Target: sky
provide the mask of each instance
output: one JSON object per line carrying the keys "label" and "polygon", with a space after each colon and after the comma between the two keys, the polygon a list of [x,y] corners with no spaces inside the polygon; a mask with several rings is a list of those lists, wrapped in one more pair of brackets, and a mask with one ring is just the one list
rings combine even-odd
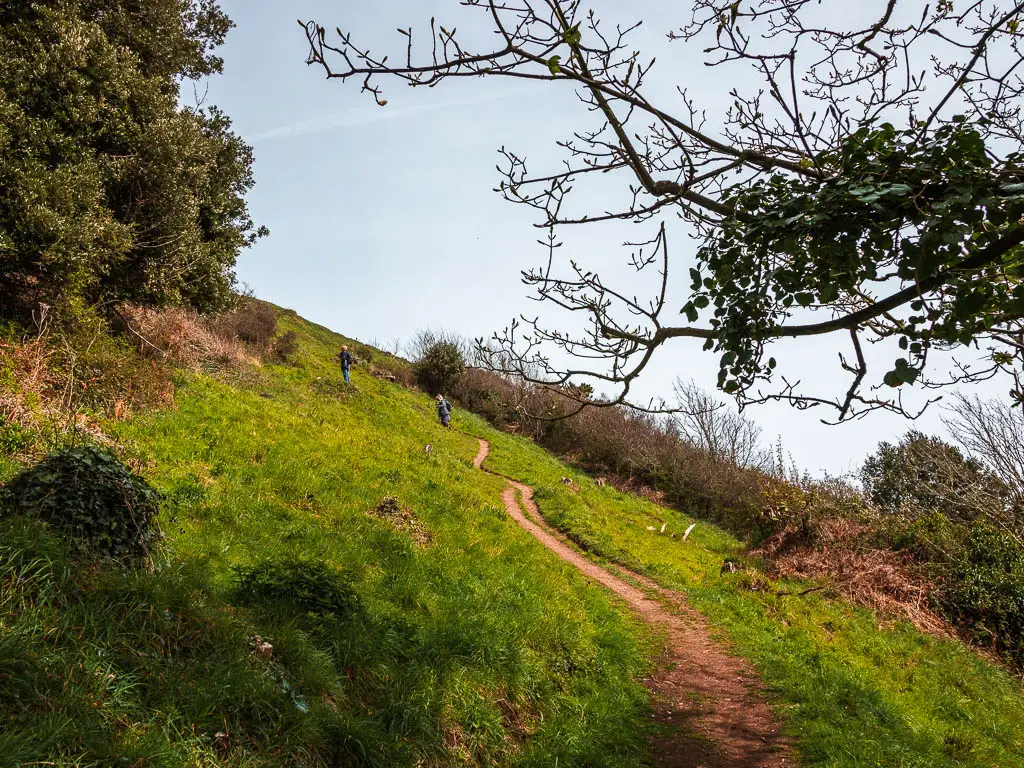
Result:
{"label": "sky", "polygon": [[[314,19],[331,31],[336,25],[383,49],[402,50],[396,27],[423,26],[433,16],[465,31],[474,18],[454,0],[221,0],[224,9],[237,25],[219,53],[225,60],[225,73],[198,87],[196,97],[225,109],[239,134],[254,146],[256,186],[249,195],[251,213],[272,234],[241,256],[236,274],[255,294],[346,335],[383,347],[410,339],[419,329],[442,328],[470,337],[490,336],[518,316],[542,313],[555,328],[563,320],[531,299],[519,273],[544,259],[531,212],[503,201],[497,192],[499,151],[504,145],[526,155],[537,170],[560,158],[553,142],[588,124],[589,117],[572,92],[562,84],[474,79],[446,82],[434,90],[386,83],[386,106],[380,107],[353,82],[327,81],[320,69],[306,66],[306,38],[296,19]],[[854,471],[881,440],[893,441],[911,427],[941,434],[941,408],[932,407],[916,424],[883,412],[836,427],[820,423],[826,413],[770,403],[745,412],[762,427],[766,443],[778,441],[800,469],[838,474]],[[661,66],[653,87],[670,88],[680,79],[698,88],[712,112],[725,106],[732,73],[704,68],[696,49],[665,43],[664,33],[683,24],[677,1],[657,0],[634,4],[603,2],[624,21],[641,12],[645,23],[634,39],[636,47],[658,54]],[[641,398],[669,397],[675,377],[689,378],[712,390],[719,364],[693,341],[681,340],[660,349],[638,386]],[[838,392],[848,386],[836,366],[837,342],[831,338],[816,338],[782,346],[776,356],[798,378]],[[583,226],[568,240],[565,254],[601,266],[604,273],[626,279],[621,244],[630,230]],[[673,241],[673,275],[685,276],[690,246],[684,237]],[[1006,386],[991,384],[981,394],[1001,392]],[[604,201],[583,199],[600,211]]]}

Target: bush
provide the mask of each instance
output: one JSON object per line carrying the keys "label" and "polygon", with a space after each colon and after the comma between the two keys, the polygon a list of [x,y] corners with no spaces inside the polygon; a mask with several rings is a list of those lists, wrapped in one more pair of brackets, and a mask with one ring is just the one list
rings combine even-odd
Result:
{"label": "bush", "polygon": [[243,605],[253,606],[309,613],[322,617],[344,618],[356,613],[359,607],[357,596],[346,578],[321,563],[289,560],[275,560],[261,562],[251,566],[238,566],[234,568],[236,601]]}
{"label": "bush", "polygon": [[278,320],[277,314],[273,307],[263,302],[249,298],[243,298],[238,308],[233,312],[224,316],[221,321],[228,332],[244,342],[260,350],[269,348],[277,328]]}
{"label": "bush", "polygon": [[922,516],[908,523],[904,520],[887,517],[877,520],[877,524],[887,536],[890,544],[894,550],[907,552],[917,561],[925,564],[948,563],[955,553],[962,548],[965,535],[963,526],[955,523],[942,513],[934,512]]}
{"label": "bush", "polygon": [[272,343],[269,352],[271,358],[275,361],[281,363],[289,363],[299,351],[298,334],[293,330],[289,330],[283,334]]}
{"label": "bush", "polygon": [[515,384],[492,372],[477,368],[471,368],[466,370],[450,393],[458,399],[466,409],[483,416],[487,421],[499,428],[503,428],[517,420],[516,397],[517,390]]}
{"label": "bush", "polygon": [[55,453],[34,467],[24,470],[7,483],[0,495],[0,509],[7,513],[40,519],[69,539],[75,549],[95,554],[138,561],[146,557],[158,532],[155,521],[159,508],[159,495],[144,479],[134,473],[110,453],[91,447],[76,447]]}
{"label": "bush", "polygon": [[1024,548],[1009,536],[986,525],[978,525],[973,528],[963,547],[955,558],[950,574],[940,596],[940,605],[949,619],[969,631],[976,642],[996,649],[1020,665],[1024,663]]}
{"label": "bush", "polygon": [[258,359],[244,341],[240,340],[228,321],[223,318],[212,319],[193,312],[174,308],[158,310],[134,306],[122,306],[120,312],[124,334],[142,356],[156,359],[194,370],[214,371],[226,369],[245,370],[258,364]]}
{"label": "bush", "polygon": [[144,358],[133,349],[128,339],[112,334],[112,324],[91,310],[79,308],[75,313],[69,312],[59,319],[60,326],[54,343],[50,342],[52,351],[49,362],[55,378],[53,390],[66,391],[64,406],[70,409],[90,409],[103,412],[119,420],[134,408],[143,409],[168,404],[173,401],[173,388],[168,371],[162,361]]}
{"label": "bush", "polygon": [[877,452],[866,460],[861,473],[864,486],[870,499],[883,511],[910,521],[935,513],[942,514],[953,522],[968,524],[980,519],[1004,519],[1009,501],[1008,488],[978,462],[963,455],[959,449],[940,440],[911,430],[896,445],[880,442]]}
{"label": "bush", "polygon": [[440,341],[429,347],[417,361],[414,367],[414,372],[419,386],[431,394],[436,394],[450,391],[456,386],[466,367],[466,361],[462,351],[457,344],[447,341]]}
{"label": "bush", "polygon": [[16,423],[5,423],[0,425],[0,454],[16,454],[29,445],[30,439],[25,428]]}

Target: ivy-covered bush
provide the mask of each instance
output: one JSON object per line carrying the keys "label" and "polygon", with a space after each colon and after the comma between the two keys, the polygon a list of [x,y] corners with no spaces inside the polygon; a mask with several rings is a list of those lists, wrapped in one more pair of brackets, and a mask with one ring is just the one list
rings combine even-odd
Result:
{"label": "ivy-covered bush", "polygon": [[339,572],[331,569],[321,563],[292,560],[269,560],[252,565],[236,566],[234,570],[235,584],[235,600],[243,605],[279,608],[292,612],[309,613],[318,616],[342,619],[356,612],[359,608],[358,599],[348,580]]}
{"label": "ivy-covered bush", "polygon": [[0,493],[0,513],[40,519],[71,542],[77,551],[139,562],[147,556],[158,533],[156,518],[159,511],[159,494],[141,477],[134,473],[111,453],[92,447],[76,447],[56,452],[35,466],[23,470],[8,482]]}
{"label": "ivy-covered bush", "polygon": [[1008,535],[985,525],[977,525],[972,530],[962,548],[956,555],[940,599],[942,608],[949,619],[969,632],[978,643],[997,649],[1018,665],[1024,665],[1024,548]]}

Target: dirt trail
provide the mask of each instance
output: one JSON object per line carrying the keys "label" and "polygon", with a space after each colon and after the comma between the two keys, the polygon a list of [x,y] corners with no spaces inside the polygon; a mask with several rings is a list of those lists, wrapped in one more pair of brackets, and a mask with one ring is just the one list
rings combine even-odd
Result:
{"label": "dirt trail", "polygon": [[[651,745],[654,761],[662,768],[794,768],[797,763],[764,698],[757,675],[747,663],[724,652],[713,639],[705,619],[687,605],[683,596],[661,587],[645,577],[622,568],[618,570],[645,589],[641,589],[582,556],[543,522],[529,486],[507,479],[508,485],[501,495],[507,511],[516,522],[552,552],[619,596],[647,622],[661,630],[667,639],[666,651],[653,678],[644,682],[653,694],[653,717],[663,728]],[[487,441],[482,440],[473,464],[481,470],[490,448]],[[649,593],[660,596],[662,600],[652,598]]]}

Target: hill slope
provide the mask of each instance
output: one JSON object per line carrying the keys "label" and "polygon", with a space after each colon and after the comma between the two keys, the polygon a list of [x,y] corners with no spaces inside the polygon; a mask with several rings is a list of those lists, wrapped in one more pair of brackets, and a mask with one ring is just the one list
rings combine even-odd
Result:
{"label": "hill slope", "polygon": [[[477,435],[491,441],[490,468],[535,486],[540,510],[550,522],[597,559],[622,563],[685,595],[762,675],[781,719],[807,765],[1024,765],[1024,698],[1017,680],[955,643],[924,636],[909,626],[885,621],[820,593],[797,597],[748,574],[719,575],[723,558],[737,554],[740,544],[715,528],[699,524],[687,545],[656,530],[680,533],[692,521],[684,515],[591,483],[528,442],[490,430],[479,418],[457,412],[453,432],[439,430],[429,399],[355,370],[353,390],[345,390],[330,359],[344,339],[286,312],[280,327],[298,334],[300,366],[268,366],[235,382],[192,374],[178,376],[176,407],[107,426],[122,447],[166,495],[163,522],[167,540],[152,571],[133,573],[95,564],[79,565],[39,527],[15,520],[0,521],[0,765],[47,760],[58,765],[127,765],[638,766],[644,762],[649,696],[641,684],[662,642],[617,601],[546,551],[507,517],[501,503],[502,482],[471,467]],[[578,491],[559,482],[566,474],[576,478]],[[307,564],[328,563],[330,578]],[[323,599],[345,609],[324,612]]]}

